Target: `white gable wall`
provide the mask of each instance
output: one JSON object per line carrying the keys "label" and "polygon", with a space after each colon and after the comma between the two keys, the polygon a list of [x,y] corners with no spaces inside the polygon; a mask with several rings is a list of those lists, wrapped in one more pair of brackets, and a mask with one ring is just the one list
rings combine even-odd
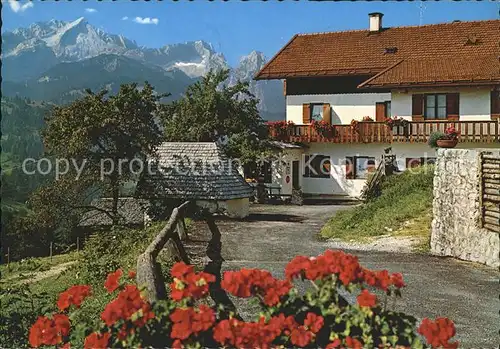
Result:
{"label": "white gable wall", "polygon": [[459,105],[460,115],[460,120],[464,121],[491,120],[490,113],[490,88],[452,88],[448,89],[420,90],[414,92],[393,91],[392,93],[369,93],[347,94],[313,95],[292,95],[286,96],[286,115],[287,121],[291,121],[297,124],[303,124],[303,104],[316,103],[327,103],[331,105],[332,113],[332,124],[349,124],[353,119],[360,120],[365,116],[369,116],[375,120],[375,104],[378,102],[391,101],[391,110],[392,116],[402,117],[411,121],[412,109],[412,94],[415,93],[423,94],[428,93],[460,93]]}
{"label": "white gable wall", "polygon": [[442,89],[436,90],[421,90],[414,92],[393,91],[391,94],[391,110],[392,116],[402,117],[410,121],[412,117],[412,94],[415,93],[421,94],[432,93],[459,93],[459,105],[460,121],[472,121],[491,120],[490,101],[490,88],[451,88],[447,90]]}
{"label": "white gable wall", "polygon": [[291,121],[297,124],[303,124],[303,104],[316,103],[324,103],[330,104],[332,112],[331,119],[333,124],[350,124],[353,119],[360,120],[365,116],[369,116],[375,120],[375,106],[376,102],[391,101],[391,93],[358,93],[356,94],[340,94],[318,95],[292,95],[286,96],[286,115],[287,121]]}

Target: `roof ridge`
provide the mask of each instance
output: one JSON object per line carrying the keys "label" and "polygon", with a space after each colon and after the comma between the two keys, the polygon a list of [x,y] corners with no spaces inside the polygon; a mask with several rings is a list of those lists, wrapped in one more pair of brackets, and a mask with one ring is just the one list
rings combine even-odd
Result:
{"label": "roof ridge", "polygon": [[[467,23],[475,23],[498,22],[500,25],[500,19],[491,19],[487,20],[481,20],[463,21],[461,20],[457,22],[453,21],[454,22],[435,23],[431,24],[417,25],[412,25],[398,26],[382,28],[382,31],[390,29],[396,29],[417,28],[421,28],[434,26],[438,26],[455,25]],[[295,35],[297,36],[308,36],[330,34],[342,33],[365,32],[369,32],[369,29],[347,29],[349,30],[331,31],[320,32],[306,33],[301,33]]]}
{"label": "roof ridge", "polygon": [[402,59],[391,65],[379,73],[368,79],[363,82],[356,87],[361,88],[366,85],[380,76],[381,76],[391,70],[395,67],[402,63],[406,59]]}

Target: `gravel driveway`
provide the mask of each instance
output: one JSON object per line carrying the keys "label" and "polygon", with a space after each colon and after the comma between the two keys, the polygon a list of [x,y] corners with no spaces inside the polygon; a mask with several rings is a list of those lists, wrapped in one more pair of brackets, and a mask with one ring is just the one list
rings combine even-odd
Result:
{"label": "gravel driveway", "polygon": [[[403,272],[407,286],[403,291],[403,298],[396,303],[395,310],[407,312],[419,318],[445,316],[450,318],[455,322],[457,329],[457,338],[463,348],[497,348],[500,342],[499,331],[500,327],[499,314],[500,307],[499,296],[499,273],[494,269],[453,259],[406,253],[363,251],[358,250],[349,252],[357,255],[364,266],[374,269],[387,269],[391,272]],[[337,211],[349,207],[337,205],[288,206],[280,205],[252,205],[251,215],[242,221],[222,220],[217,223],[222,235],[223,270],[234,270],[242,267],[267,269],[279,277],[283,277],[283,269],[287,262],[297,255],[315,256],[322,253],[326,250],[338,248],[338,244],[319,240],[317,234],[325,222]],[[200,222],[197,225],[195,240],[204,240],[202,232],[206,226]],[[343,244],[344,249],[349,251],[347,246]],[[237,304],[245,308],[246,304]]]}

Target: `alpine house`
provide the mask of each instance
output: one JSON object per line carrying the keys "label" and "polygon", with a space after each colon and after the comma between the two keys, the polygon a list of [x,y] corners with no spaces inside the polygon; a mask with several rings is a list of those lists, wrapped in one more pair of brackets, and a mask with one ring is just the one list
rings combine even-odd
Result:
{"label": "alpine house", "polygon": [[281,186],[284,194],[300,188],[307,195],[338,195],[359,196],[369,173],[377,166],[385,149],[390,147],[400,170],[434,160],[435,150],[427,145],[428,137],[435,131],[443,132],[453,126],[458,132],[458,148],[499,147],[500,92],[500,20],[441,23],[429,25],[386,28],[382,26],[383,13],[370,13],[369,18],[369,29],[296,35],[254,76],[256,80],[280,79],[284,81],[284,93],[286,97],[286,120],[290,124],[270,127],[270,136],[288,143],[300,144],[302,148],[284,151],[291,157],[291,164],[271,176],[273,183]]}

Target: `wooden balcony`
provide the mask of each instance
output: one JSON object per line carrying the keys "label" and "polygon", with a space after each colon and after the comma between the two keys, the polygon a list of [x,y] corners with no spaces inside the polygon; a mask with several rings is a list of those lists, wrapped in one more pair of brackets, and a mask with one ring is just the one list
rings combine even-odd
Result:
{"label": "wooden balcony", "polygon": [[328,134],[319,135],[311,125],[295,125],[286,131],[278,132],[270,128],[270,138],[290,142],[313,142],[336,143],[391,143],[398,142],[409,143],[426,142],[431,133],[438,131],[444,132],[447,127],[454,126],[460,133],[459,142],[482,142],[487,143],[500,142],[500,125],[499,121],[491,120],[493,121],[433,121],[409,122],[407,126],[395,126],[391,128],[383,122],[359,122],[357,128],[354,128],[349,125],[333,125],[333,131]]}

